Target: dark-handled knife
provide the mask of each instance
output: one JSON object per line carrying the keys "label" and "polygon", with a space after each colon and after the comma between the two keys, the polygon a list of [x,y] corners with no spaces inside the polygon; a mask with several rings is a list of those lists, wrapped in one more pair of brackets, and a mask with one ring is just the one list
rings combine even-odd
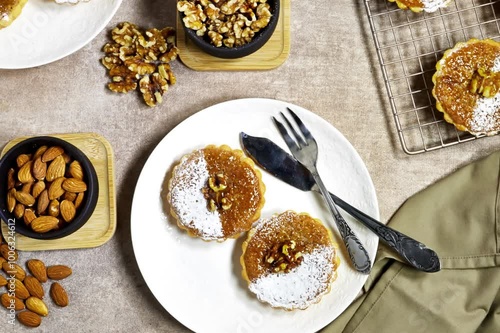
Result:
{"label": "dark-handled knife", "polygon": [[[242,146],[247,154],[259,165],[274,176],[283,181],[303,191],[318,191],[317,186],[309,171],[298,162],[290,155],[269,139],[251,136],[242,132],[240,136]],[[419,270],[427,272],[436,272],[440,270],[440,261],[435,251],[427,247],[423,244],[383,224],[349,204],[333,194],[330,194],[335,203],[348,213],[361,222],[402,257],[412,266]]]}

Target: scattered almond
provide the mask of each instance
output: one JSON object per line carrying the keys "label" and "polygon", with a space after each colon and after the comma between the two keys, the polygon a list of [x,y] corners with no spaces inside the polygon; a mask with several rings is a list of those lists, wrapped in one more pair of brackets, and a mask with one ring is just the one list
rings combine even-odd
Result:
{"label": "scattered almond", "polygon": [[76,214],[76,210],[74,205],[71,201],[65,200],[63,200],[60,204],[60,212],[63,219],[67,222],[71,222],[74,218]]}
{"label": "scattered almond", "polygon": [[0,300],[1,304],[6,308],[8,309],[10,308],[12,303],[14,303],[14,309],[15,311],[19,311],[25,309],[25,306],[22,300],[14,296],[10,297],[8,293],[5,293],[1,295]]}
{"label": "scattered almond", "polygon": [[46,177],[47,169],[47,164],[46,162],[42,162],[41,157],[38,157],[34,162],[33,164],[32,171],[34,178],[36,178],[38,180],[42,180]]}
{"label": "scattered almond", "polygon": [[3,258],[7,261],[17,261],[18,257],[18,254],[16,250],[14,249],[10,250],[8,244],[4,243],[0,245],[0,252]]}
{"label": "scattered almond", "polygon": [[38,199],[37,208],[37,214],[39,215],[43,214],[46,210],[50,202],[48,192],[48,190],[46,189],[42,191]]}
{"label": "scattered almond", "polygon": [[26,288],[32,297],[33,296],[34,296],[40,299],[43,299],[44,295],[45,295],[44,290],[41,284],[38,279],[33,276],[26,276],[23,282]]}
{"label": "scattered almond", "polygon": [[36,259],[32,259],[27,262],[27,266],[32,275],[40,282],[45,282],[48,280],[47,273],[45,265],[41,260]]}
{"label": "scattered almond", "polygon": [[48,314],[48,309],[45,303],[40,299],[32,296],[27,299],[26,298],[25,304],[28,309],[37,314],[41,316],[47,316]]}
{"label": "scattered almond", "polygon": [[72,270],[68,266],[62,265],[55,265],[47,267],[47,275],[50,279],[55,280],[61,280],[71,275],[72,274]]}
{"label": "scattered almond", "polygon": [[65,290],[58,282],[54,282],[51,286],[50,291],[50,295],[55,304],[61,307],[66,307],[69,303],[69,299],[67,294]]}
{"label": "scattered almond", "polygon": [[69,166],[69,174],[74,178],[81,180],[83,180],[83,170],[80,163],[76,160],[74,160]]}
{"label": "scattered almond", "polygon": [[29,292],[21,281],[17,279],[13,279],[15,280],[15,296],[19,298],[20,299],[26,299],[31,296],[30,295]]}
{"label": "scattered almond", "polygon": [[4,278],[1,274],[0,276],[0,287],[2,287],[8,284],[8,282],[5,277]]}
{"label": "scattered almond", "polygon": [[32,163],[33,162],[29,161],[23,165],[19,170],[17,176],[19,181],[24,184],[25,183],[35,182],[34,181],[34,179],[32,175],[31,170]]}
{"label": "scattered almond", "polygon": [[3,262],[2,267],[3,271],[9,275],[14,275],[16,279],[22,281],[25,279],[26,275],[25,271],[18,264],[10,262]]}
{"label": "scattered almond", "polygon": [[17,315],[18,321],[24,325],[30,327],[38,327],[41,323],[42,320],[40,316],[32,311],[27,310],[21,312]]}
{"label": "scattered almond", "polygon": [[26,225],[30,225],[31,223],[36,217],[34,210],[30,208],[26,208],[24,212],[24,214],[23,219]]}
{"label": "scattered almond", "polygon": [[31,222],[31,226],[34,231],[40,233],[45,233],[53,229],[59,222],[59,221],[56,217],[50,216],[40,216],[35,219]]}
{"label": "scattered almond", "polygon": [[20,203],[24,205],[29,207],[33,206],[35,202],[35,198],[30,194],[25,192],[20,191],[16,191],[14,195],[16,200]]}
{"label": "scattered almond", "polygon": [[50,184],[48,191],[48,196],[49,200],[53,200],[58,198],[62,196],[65,192],[65,191],[62,187],[63,182],[65,181],[65,177],[60,177],[56,179]]}

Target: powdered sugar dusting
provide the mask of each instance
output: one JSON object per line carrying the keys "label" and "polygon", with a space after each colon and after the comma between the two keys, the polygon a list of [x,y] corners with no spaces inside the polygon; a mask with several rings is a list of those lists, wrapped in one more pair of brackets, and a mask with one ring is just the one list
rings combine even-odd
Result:
{"label": "powdered sugar dusting", "polygon": [[424,11],[429,12],[433,12],[439,9],[440,8],[446,7],[450,1],[451,0],[421,0],[421,1],[423,5]]}
{"label": "powdered sugar dusting", "polygon": [[470,129],[474,132],[491,132],[495,131],[500,130],[500,92],[493,97],[489,98],[481,97],[477,100],[476,105],[473,111],[473,115],[470,121],[469,125]]}
{"label": "powdered sugar dusting", "polygon": [[496,57],[494,61],[494,64],[491,70],[493,72],[499,72],[500,70],[500,57]]}
{"label": "powdered sugar dusting", "polygon": [[219,215],[217,211],[212,212],[208,210],[205,199],[202,192],[202,188],[206,185],[209,175],[207,167],[207,163],[201,150],[199,150],[186,157],[184,157],[176,168],[171,193],[171,203],[178,217],[180,223],[199,232],[199,236],[206,240],[213,240],[223,237],[223,230]]}
{"label": "powdered sugar dusting", "polygon": [[250,283],[249,288],[257,296],[259,300],[266,302],[275,307],[282,307],[286,309],[304,309],[313,304],[318,302],[325,293],[329,290],[329,286],[335,275],[334,266],[332,262],[335,251],[332,247],[320,246],[310,253],[303,255],[303,260],[300,265],[291,270],[287,273],[271,273],[258,278]]}

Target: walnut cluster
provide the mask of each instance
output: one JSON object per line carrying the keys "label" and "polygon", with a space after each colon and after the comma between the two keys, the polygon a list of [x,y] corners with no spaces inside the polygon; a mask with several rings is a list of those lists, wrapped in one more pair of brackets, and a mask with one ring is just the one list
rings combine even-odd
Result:
{"label": "walnut cluster", "polygon": [[161,30],[154,28],[141,32],[137,25],[127,22],[123,22],[113,29],[111,35],[113,42],[108,43],[102,48],[106,55],[100,60],[108,70],[113,82],[108,83],[108,88],[115,92],[126,93],[139,88],[147,105],[152,107],[162,102],[164,93],[168,90],[168,86],[175,84],[176,78],[168,63],[176,59],[178,52],[175,42],[175,28],[167,27]]}
{"label": "walnut cluster", "polygon": [[229,193],[228,183],[226,178],[223,173],[218,173],[214,176],[210,176],[208,179],[207,184],[202,190],[203,195],[207,201],[208,209],[213,212],[217,210],[221,211],[229,210],[232,205],[231,199]]}
{"label": "walnut cluster", "polygon": [[272,272],[278,273],[279,272],[283,272],[287,273],[292,269],[298,266],[303,260],[303,256],[299,248],[294,240],[287,240],[282,242],[276,243],[265,253],[263,260],[265,266]]}
{"label": "walnut cluster", "polygon": [[177,9],[184,14],[183,22],[186,27],[195,30],[198,36],[207,36],[211,43],[217,47],[225,46],[230,48],[243,45],[249,43],[257,32],[268,25],[272,16],[269,5],[266,0],[182,0],[177,2]]}
{"label": "walnut cluster", "polygon": [[488,71],[482,68],[478,68],[476,72],[473,74],[470,86],[470,91],[473,93],[477,93],[487,98],[494,97],[500,89],[500,73]]}

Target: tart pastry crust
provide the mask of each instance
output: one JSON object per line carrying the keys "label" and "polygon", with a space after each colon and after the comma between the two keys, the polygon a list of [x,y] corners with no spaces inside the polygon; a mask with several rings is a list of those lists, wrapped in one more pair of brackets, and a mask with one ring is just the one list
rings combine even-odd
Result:
{"label": "tart pastry crust", "polygon": [[500,133],[500,43],[490,39],[470,39],[469,41],[457,43],[454,47],[446,51],[443,57],[436,65],[436,71],[432,79],[434,85],[432,93],[436,100],[436,108],[444,114],[444,119],[455,126],[459,131],[467,131],[474,135],[484,134],[493,135]]}
{"label": "tart pastry crust", "polygon": [[201,238],[206,241],[215,240],[222,241],[228,238],[236,238],[242,233],[248,231],[254,222],[259,219],[264,202],[265,185],[262,181],[260,171],[255,168],[255,163],[240,150],[234,150],[226,145],[218,146],[210,145],[182,157],[178,165],[174,167],[170,181],[169,179],[167,200],[170,206],[170,211],[180,228],[187,231],[190,236]]}
{"label": "tart pastry crust", "polygon": [[387,0],[390,2],[395,2],[399,8],[404,10],[409,9],[414,12],[418,13],[424,11],[429,13],[434,12],[440,8],[446,7],[452,0]]}
{"label": "tart pastry crust", "polygon": [[243,253],[240,258],[243,278],[247,281],[250,291],[255,294],[260,301],[267,303],[273,307],[287,310],[304,309],[320,301],[322,297],[330,291],[331,284],[336,278],[340,260],[337,254],[338,248],[334,241],[331,232],[324,226],[320,220],[313,218],[307,213],[298,213],[291,211],[287,211],[280,214],[276,214],[267,219],[263,219],[253,228],[249,231],[247,239],[242,245]]}

